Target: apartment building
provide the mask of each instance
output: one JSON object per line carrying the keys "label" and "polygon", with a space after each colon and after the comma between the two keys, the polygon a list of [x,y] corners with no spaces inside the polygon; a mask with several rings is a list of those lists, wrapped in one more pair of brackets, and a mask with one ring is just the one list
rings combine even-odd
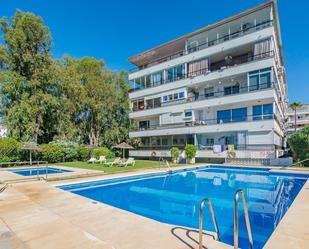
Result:
{"label": "apartment building", "polygon": [[[299,108],[297,108],[296,113],[296,131],[297,131],[309,125],[309,104],[304,104]],[[290,108],[288,108],[287,117],[288,115],[287,126],[287,132],[290,134],[294,132],[295,132],[295,111]]]}
{"label": "apartment building", "polygon": [[131,106],[130,119],[136,125],[129,134],[131,138],[140,138],[141,146],[129,152],[131,156],[140,157],[170,157],[169,149],[174,146],[183,149],[186,144],[195,144],[198,148],[197,159],[252,158],[276,158],[280,155],[285,144],[285,117],[287,110],[287,90],[277,5],[275,0],[263,4],[183,36],[134,56],[128,59],[137,67],[129,73],[129,79],[132,86],[129,96]]}

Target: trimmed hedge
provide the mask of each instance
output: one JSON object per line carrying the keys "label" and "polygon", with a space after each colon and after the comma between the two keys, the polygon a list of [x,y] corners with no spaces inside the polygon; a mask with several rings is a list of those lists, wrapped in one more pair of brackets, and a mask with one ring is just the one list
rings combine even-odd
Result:
{"label": "trimmed hedge", "polygon": [[179,148],[175,147],[172,147],[170,150],[171,156],[173,161],[177,161],[179,157],[180,153],[180,152]]}
{"label": "trimmed hedge", "polygon": [[193,159],[195,156],[197,152],[197,149],[195,145],[191,144],[187,144],[185,147],[185,150],[186,156],[189,161]]}

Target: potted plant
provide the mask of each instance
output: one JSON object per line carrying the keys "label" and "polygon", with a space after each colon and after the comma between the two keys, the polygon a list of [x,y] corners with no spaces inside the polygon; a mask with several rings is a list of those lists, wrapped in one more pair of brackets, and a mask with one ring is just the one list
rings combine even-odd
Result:
{"label": "potted plant", "polygon": [[180,152],[179,148],[175,147],[172,147],[170,150],[171,155],[172,159],[172,161],[175,165],[177,163],[180,153]]}
{"label": "potted plant", "polygon": [[185,147],[185,152],[187,160],[190,164],[193,164],[195,160],[194,161],[197,150],[195,145],[191,144],[187,144]]}

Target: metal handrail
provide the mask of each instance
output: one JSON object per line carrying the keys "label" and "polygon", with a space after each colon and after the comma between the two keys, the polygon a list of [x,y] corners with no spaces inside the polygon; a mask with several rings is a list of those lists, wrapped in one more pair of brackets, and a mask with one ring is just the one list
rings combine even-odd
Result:
{"label": "metal handrail", "polygon": [[220,240],[220,235],[217,223],[213,209],[211,202],[208,198],[206,198],[202,200],[200,204],[199,215],[199,249],[202,249],[203,247],[203,243],[202,245],[203,239],[203,210],[205,202],[207,202],[212,219],[216,232],[217,236],[217,240],[221,241]]}
{"label": "metal handrail", "polygon": [[170,166],[167,160],[162,157],[160,157],[159,160],[159,169],[161,169],[161,162],[164,163],[165,163],[165,164],[169,169],[170,170],[171,170]]}
{"label": "metal handrail", "polygon": [[[297,165],[297,164],[303,163],[303,162],[309,161],[309,158],[300,161],[292,164],[285,167],[291,167],[291,166]],[[284,168],[286,168],[284,167]]]}
{"label": "metal handrail", "polygon": [[253,249],[253,241],[251,229],[247,204],[244,192],[242,189],[238,189],[235,194],[234,201],[234,249],[238,249],[238,226],[239,228],[238,219],[238,206],[239,194],[241,194],[242,200],[243,205],[244,209],[245,220],[247,229],[248,237],[250,245],[250,249]]}

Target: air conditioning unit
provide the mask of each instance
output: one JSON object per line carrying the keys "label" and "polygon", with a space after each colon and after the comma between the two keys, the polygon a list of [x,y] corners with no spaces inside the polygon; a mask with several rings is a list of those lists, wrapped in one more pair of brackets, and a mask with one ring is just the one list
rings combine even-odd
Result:
{"label": "air conditioning unit", "polygon": [[286,69],[282,66],[281,65],[278,69],[278,73],[282,75],[283,73],[284,75],[285,70]]}

